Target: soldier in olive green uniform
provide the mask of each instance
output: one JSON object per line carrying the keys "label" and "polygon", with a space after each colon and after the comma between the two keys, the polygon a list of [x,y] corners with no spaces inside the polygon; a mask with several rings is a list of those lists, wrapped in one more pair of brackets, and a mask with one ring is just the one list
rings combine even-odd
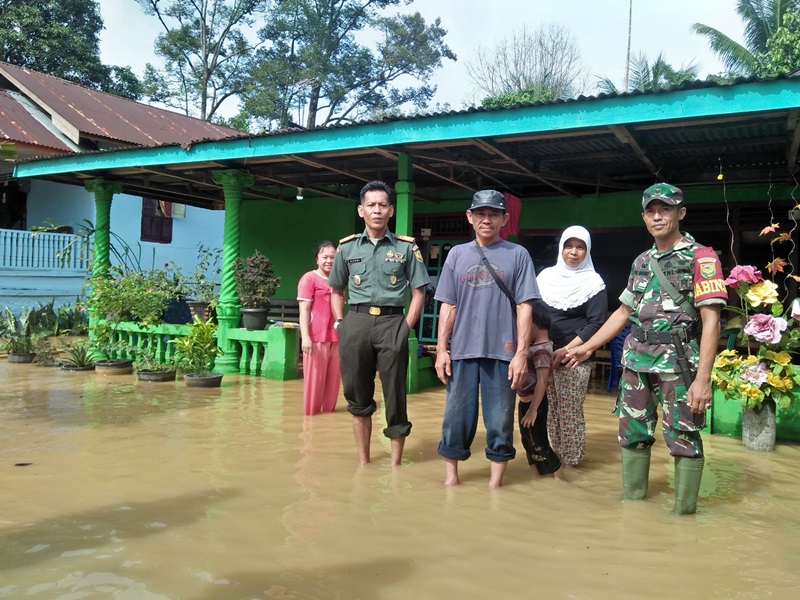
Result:
{"label": "soldier in olive green uniform", "polygon": [[[392,465],[400,465],[405,438],[411,429],[406,407],[406,379],[408,364],[408,337],[421,312],[424,299],[424,288],[430,281],[419,250],[413,238],[395,235],[388,230],[388,222],[394,212],[390,200],[390,189],[384,182],[369,182],[362,190],[358,213],[365,221],[365,232],[341,239],[328,282],[333,290],[331,306],[339,335],[340,361],[344,394],[353,418],[354,434],[361,464],[370,463],[369,447],[372,425],[372,415],[376,410],[374,378],[377,368],[382,384],[387,424],[384,433],[392,441]],[[350,310],[344,319],[344,289],[348,289]],[[404,310],[409,289],[412,295],[406,316]]]}
{"label": "soldier in olive green uniform", "polygon": [[[700,430],[705,426],[705,412],[711,401],[710,376],[718,341],[720,309],[727,303],[727,295],[718,258],[712,249],[700,245],[689,235],[680,233],[679,225],[686,211],[681,190],[668,184],[655,184],[643,192],[643,219],[655,240],[654,246],[634,260],[627,287],[620,296],[621,306],[589,341],[569,352],[566,360],[579,362],[585,359],[587,350],[598,348],[621,330],[628,320],[632,321],[631,334],[626,338],[622,361],[623,369],[617,406],[619,417],[619,440],[622,448],[623,494],[624,499],[642,499],[646,496],[651,448],[657,421],[657,405],[662,404],[662,428],[665,441],[675,461],[676,514],[695,513],[704,460]],[[702,336],[698,342],[696,331],[698,317],[702,322]]]}

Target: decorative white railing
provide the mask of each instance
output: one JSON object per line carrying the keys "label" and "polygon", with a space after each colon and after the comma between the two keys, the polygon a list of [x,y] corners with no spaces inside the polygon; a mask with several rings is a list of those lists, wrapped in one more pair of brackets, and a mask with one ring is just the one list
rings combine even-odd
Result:
{"label": "decorative white railing", "polygon": [[75,271],[86,272],[88,268],[91,245],[85,238],[72,234],[37,232],[0,229],[0,268],[49,269],[67,271]]}

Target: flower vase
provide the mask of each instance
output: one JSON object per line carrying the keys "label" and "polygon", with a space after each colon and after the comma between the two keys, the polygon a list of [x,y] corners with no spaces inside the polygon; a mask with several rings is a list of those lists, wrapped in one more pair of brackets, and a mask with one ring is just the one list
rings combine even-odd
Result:
{"label": "flower vase", "polygon": [[775,405],[773,400],[765,398],[760,409],[744,409],[742,413],[742,441],[745,447],[759,451],[774,451],[776,438],[776,428]]}

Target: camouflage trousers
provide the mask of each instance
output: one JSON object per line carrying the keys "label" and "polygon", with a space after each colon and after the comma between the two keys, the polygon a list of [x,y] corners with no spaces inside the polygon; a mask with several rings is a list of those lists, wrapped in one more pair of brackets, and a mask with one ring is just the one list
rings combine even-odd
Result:
{"label": "camouflage trousers", "polygon": [[658,420],[657,405],[662,404],[662,430],[664,439],[672,456],[694,458],[703,457],[703,447],[700,431],[705,425],[705,413],[694,414],[686,402],[687,390],[679,373],[654,373],[638,372],[625,368],[622,373],[615,412],[619,417],[619,441],[621,446],[626,448],[649,447],[655,442],[655,429]]}

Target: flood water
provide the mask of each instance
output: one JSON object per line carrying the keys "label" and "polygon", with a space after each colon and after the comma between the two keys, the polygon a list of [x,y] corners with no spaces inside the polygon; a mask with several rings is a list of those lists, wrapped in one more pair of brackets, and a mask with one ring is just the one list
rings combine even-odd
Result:
{"label": "flood water", "polygon": [[350,421],[341,398],[335,414],[302,417],[302,381],[280,382],[225,374],[222,390],[186,389],[183,383],[139,383],[131,376],[108,376],[0,362],[0,598],[67,599],[214,599],[347,600],[540,598],[544,599],[713,598],[728,599],[797,598],[800,587],[800,446],[780,445],[773,454],[746,451],[737,438],[706,437],[707,459],[697,516],[673,516],[672,463],[661,441],[654,450],[648,501],[623,503],[613,401],[598,381],[587,401],[588,445],[586,462],[571,474],[569,484],[532,475],[522,453],[508,467],[504,489],[489,490],[481,426],[471,459],[461,466],[462,485],[452,489],[442,486],[444,466],[436,453],[444,404],[442,388],[409,396],[409,413],[414,424],[401,469],[389,467],[389,442],[379,435],[383,418],[375,421],[371,466],[358,469]]}

